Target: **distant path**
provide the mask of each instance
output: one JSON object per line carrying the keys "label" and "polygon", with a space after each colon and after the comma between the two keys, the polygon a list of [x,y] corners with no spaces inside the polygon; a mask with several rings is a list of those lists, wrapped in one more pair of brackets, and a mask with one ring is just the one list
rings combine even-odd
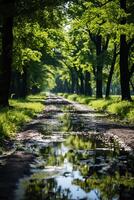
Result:
{"label": "distant path", "polygon": [[[37,118],[27,125],[25,127],[23,131],[17,134],[15,141],[13,141],[14,145],[14,151],[11,155],[7,156],[0,157],[0,200],[14,200],[14,192],[17,183],[20,178],[30,173],[30,165],[36,157],[36,147],[45,146],[53,140],[55,140],[55,134],[51,136],[51,141],[44,137],[42,130],[50,132],[54,130],[56,135],[57,126],[58,128],[63,124],[55,124],[54,118],[58,112],[60,115],[61,110],[59,110],[58,105],[68,105],[72,106],[73,111],[72,111],[75,116],[76,123],[74,127],[73,126],[73,131],[78,132],[82,131],[87,133],[94,132],[99,132],[105,135],[110,141],[111,137],[116,137],[116,138],[124,148],[129,149],[131,148],[134,149],[134,127],[132,126],[130,127],[109,122],[105,116],[81,104],[69,101],[63,98],[52,95],[45,100],[45,104],[46,106],[44,112],[37,117]],[[47,120],[52,118],[52,129],[47,130]],[[57,136],[56,140],[60,140],[60,137]],[[61,111],[64,112],[64,110]]]}

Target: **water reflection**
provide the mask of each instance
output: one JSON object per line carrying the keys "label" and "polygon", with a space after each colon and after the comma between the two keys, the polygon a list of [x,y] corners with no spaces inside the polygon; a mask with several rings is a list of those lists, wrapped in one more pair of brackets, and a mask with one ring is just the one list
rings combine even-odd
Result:
{"label": "water reflection", "polygon": [[88,134],[85,132],[87,123],[81,114],[76,116],[73,112],[73,108],[69,106],[64,106],[64,113],[56,115],[54,123],[50,117],[44,122],[44,130],[43,134],[47,133],[47,131],[53,133],[55,130],[55,126],[59,134],[64,132],[68,132],[68,135],[63,135],[63,141],[53,141],[47,146],[38,147],[39,149],[39,153],[33,166],[31,165],[32,176],[20,180],[16,194],[16,200],[79,200],[129,200],[133,199],[134,193],[134,176],[133,178],[134,170],[133,156],[123,150],[119,147],[118,143],[111,139],[110,143],[104,142],[105,138],[100,134]]}
{"label": "water reflection", "polygon": [[[127,154],[122,157],[121,152],[115,155],[114,151],[107,148],[105,151],[101,148],[101,144],[92,136],[69,135],[64,142],[55,142],[49,146],[41,149],[40,150],[41,155],[43,158],[42,166],[38,167],[36,165],[35,173],[29,178],[22,180],[20,186],[19,190],[23,190],[24,196],[23,198],[18,197],[16,198],[25,200],[50,199],[74,199],[91,199],[95,200],[104,199],[110,200],[121,199],[126,198],[125,195],[128,194],[127,199],[131,199],[133,193],[132,189],[134,185],[134,179],[132,178],[132,174],[128,170],[128,163],[126,163],[126,159],[129,158]],[[120,167],[124,167],[123,174],[120,170]],[[123,189],[127,192],[122,193]],[[124,160],[121,163],[121,158]]]}

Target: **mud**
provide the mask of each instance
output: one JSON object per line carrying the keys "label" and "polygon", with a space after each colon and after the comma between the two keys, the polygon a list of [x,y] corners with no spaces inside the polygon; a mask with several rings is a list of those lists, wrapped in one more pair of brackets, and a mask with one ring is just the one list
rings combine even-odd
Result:
{"label": "mud", "polygon": [[[74,200],[77,199],[94,199],[92,200],[101,199],[125,199],[129,200],[133,199],[134,191],[134,181],[133,177],[134,173],[134,160],[133,156],[134,144],[134,127],[125,126],[123,125],[114,123],[108,120],[105,114],[99,113],[83,105],[69,101],[63,98],[52,95],[45,100],[45,111],[30,123],[26,125],[20,133],[18,133],[14,141],[10,142],[10,149],[7,154],[0,156],[0,200],[46,200],[53,199],[57,200],[64,199]],[[109,185],[111,192],[110,194],[106,189],[108,184],[112,183]],[[100,186],[102,182],[104,186]],[[105,182],[107,183],[105,188]]]}

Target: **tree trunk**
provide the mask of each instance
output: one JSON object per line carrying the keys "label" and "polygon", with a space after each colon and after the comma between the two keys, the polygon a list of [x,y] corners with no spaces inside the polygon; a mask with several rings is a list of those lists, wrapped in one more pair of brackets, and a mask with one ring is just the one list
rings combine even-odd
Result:
{"label": "tree trunk", "polygon": [[106,98],[108,98],[110,93],[110,87],[111,83],[114,70],[114,68],[116,61],[116,55],[117,57],[116,50],[116,43],[114,46],[114,50],[113,59],[111,65],[110,72],[108,78],[106,89]]}
{"label": "tree trunk", "polygon": [[11,16],[5,16],[3,17],[2,36],[2,52],[1,61],[0,78],[0,106],[4,107],[9,106],[9,100],[8,102],[9,96],[10,87],[11,75],[12,58],[13,40],[13,17]]}
{"label": "tree trunk", "polygon": [[102,71],[103,65],[100,58],[101,56],[101,47],[102,39],[101,35],[98,35],[96,38],[96,50],[97,60],[96,75],[96,98],[103,98],[102,91]]}
{"label": "tree trunk", "polygon": [[77,93],[78,95],[79,91],[79,83],[78,76],[78,72],[76,67],[73,67],[72,72],[72,93]]}
{"label": "tree trunk", "polygon": [[21,89],[21,76],[20,72],[19,72],[15,70],[13,72],[12,70],[11,82],[10,91],[10,95],[13,96],[11,97],[16,99],[20,97]]}
{"label": "tree trunk", "polygon": [[79,72],[78,72],[80,80],[80,89],[79,87],[80,94],[84,94],[84,76],[82,70],[83,69],[79,69]]}
{"label": "tree trunk", "polygon": [[91,77],[90,72],[86,71],[85,74],[85,95],[92,96],[92,92],[91,85],[90,80],[91,82]]}
{"label": "tree trunk", "polygon": [[72,68],[70,69],[71,75],[71,93],[74,93],[75,87],[75,80],[74,69]]}
{"label": "tree trunk", "polygon": [[134,93],[134,86],[132,81],[130,79],[130,83],[133,91]]}
{"label": "tree trunk", "polygon": [[79,94],[80,93],[79,88],[79,81],[78,72],[76,68],[75,69],[75,88],[76,94]]}
{"label": "tree trunk", "polygon": [[28,94],[28,90],[27,79],[28,78],[27,71],[27,66],[23,67],[22,81],[22,85],[21,96],[22,98],[26,98],[27,94]]}
{"label": "tree trunk", "polygon": [[[129,76],[128,61],[129,51],[126,39],[126,35],[125,34],[121,34],[120,39],[120,76],[121,92],[122,100],[129,100],[130,102],[131,98],[130,93]],[[126,0],[120,0],[120,5],[122,9],[124,9],[125,12],[126,10]],[[124,17],[121,22],[122,25],[126,24],[126,20]]]}

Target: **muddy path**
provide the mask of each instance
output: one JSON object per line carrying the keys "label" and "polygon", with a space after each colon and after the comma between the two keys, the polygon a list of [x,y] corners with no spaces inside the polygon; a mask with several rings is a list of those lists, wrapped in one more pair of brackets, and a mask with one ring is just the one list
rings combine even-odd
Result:
{"label": "muddy path", "polygon": [[98,200],[113,200],[124,199],[131,200],[134,196],[134,158],[133,154],[134,146],[134,127],[122,126],[123,125],[113,123],[108,120],[106,115],[97,112],[83,105],[73,102],[71,102],[61,97],[57,97],[51,94],[45,101],[45,111],[30,123],[25,126],[22,132],[18,133],[16,139],[12,143],[12,149],[10,155],[4,155],[0,157],[0,200],[67,200],[87,199]]}

